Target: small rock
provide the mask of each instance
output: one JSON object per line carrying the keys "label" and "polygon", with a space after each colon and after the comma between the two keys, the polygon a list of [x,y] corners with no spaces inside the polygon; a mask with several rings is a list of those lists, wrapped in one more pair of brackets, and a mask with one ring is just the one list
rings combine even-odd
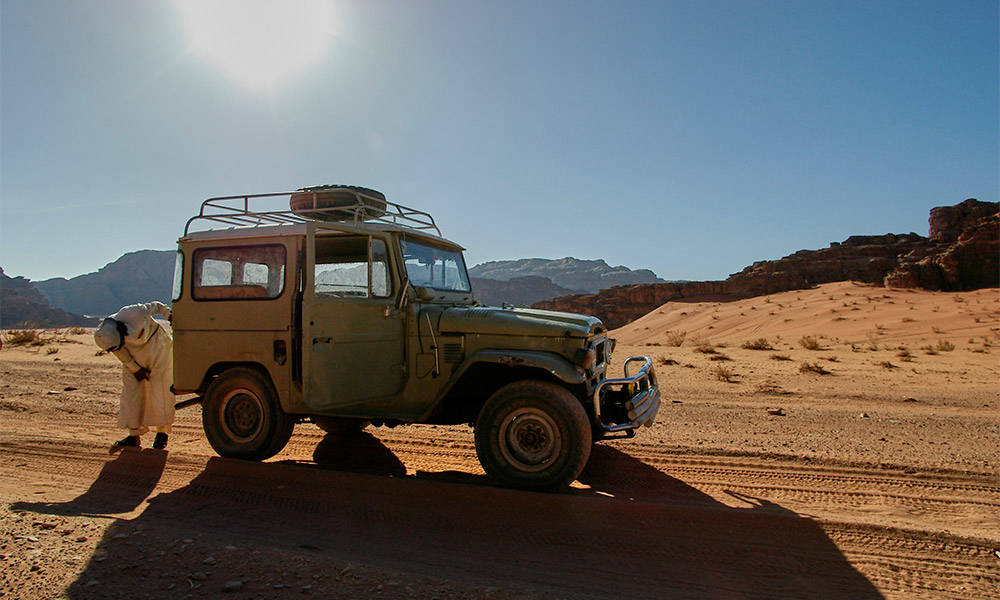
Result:
{"label": "small rock", "polygon": [[233,551],[237,550],[237,547],[232,545],[228,545],[223,548],[230,551]]}
{"label": "small rock", "polygon": [[226,592],[231,592],[239,590],[244,586],[244,582],[239,580],[233,580],[225,582],[221,591]]}
{"label": "small rock", "polygon": [[189,538],[186,538],[181,540],[182,543],[187,544],[193,543],[194,540]]}
{"label": "small rock", "polygon": [[870,415],[867,413],[863,412],[858,416],[861,418],[870,418]]}
{"label": "small rock", "polygon": [[679,404],[684,403],[680,400],[672,400],[672,403],[677,404]]}
{"label": "small rock", "polygon": [[903,400],[905,401],[903,402],[912,403],[918,402],[917,399],[910,397]]}
{"label": "small rock", "polygon": [[95,579],[92,579],[85,584],[85,587],[93,587],[98,586],[100,585],[100,581]]}
{"label": "small rock", "polygon": [[41,568],[37,565],[32,565],[29,570],[31,572],[38,572],[40,569]]}
{"label": "small rock", "polygon": [[203,560],[203,564],[209,565],[213,565],[217,563],[217,561],[214,557],[210,556]]}
{"label": "small rock", "polygon": [[[46,395],[58,395],[60,392],[54,390],[50,390],[46,392]],[[58,357],[57,359],[54,360],[58,360]]]}
{"label": "small rock", "polygon": [[32,524],[33,526],[38,527],[44,530],[48,530],[53,529],[57,526],[57,524],[40,521],[34,521]]}
{"label": "small rock", "polygon": [[98,556],[93,559],[96,562],[101,562],[105,561],[107,557],[105,556]]}
{"label": "small rock", "polygon": [[75,542],[83,542],[87,541],[88,538],[85,536],[79,536],[75,538]]}
{"label": "small rock", "polygon": [[767,413],[770,415],[777,416],[786,416],[786,414],[783,408],[775,408],[771,409],[767,409]]}
{"label": "small rock", "polygon": [[79,389],[76,387],[70,386],[66,386],[63,391],[75,391]]}
{"label": "small rock", "polygon": [[284,589],[286,586],[283,584],[277,583],[279,584],[274,584],[272,587],[275,589]]}
{"label": "small rock", "polygon": [[116,540],[126,539],[130,536],[126,533],[119,533],[112,536],[112,540]]}
{"label": "small rock", "polygon": [[207,575],[203,572],[199,571],[193,573],[188,576],[188,578],[196,581],[203,581],[207,579]]}

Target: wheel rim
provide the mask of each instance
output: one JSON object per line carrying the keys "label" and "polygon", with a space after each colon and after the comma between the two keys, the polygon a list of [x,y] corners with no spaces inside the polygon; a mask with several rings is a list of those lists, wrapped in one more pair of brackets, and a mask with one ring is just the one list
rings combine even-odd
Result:
{"label": "wheel rim", "polygon": [[536,472],[541,471],[552,465],[558,458],[561,450],[562,442],[558,427],[553,419],[544,411],[534,408],[522,408],[512,412],[502,421],[499,431],[499,445],[502,456],[517,469],[526,472]]}
{"label": "wheel rim", "polygon": [[244,443],[253,440],[259,433],[263,427],[264,417],[263,403],[259,397],[250,390],[238,389],[231,392],[224,397],[222,404],[222,419],[223,429],[228,437],[234,441]]}

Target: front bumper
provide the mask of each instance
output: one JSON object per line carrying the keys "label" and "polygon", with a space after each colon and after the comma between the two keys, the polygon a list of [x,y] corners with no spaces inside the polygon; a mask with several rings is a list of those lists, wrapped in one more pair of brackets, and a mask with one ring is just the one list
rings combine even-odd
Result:
{"label": "front bumper", "polygon": [[[627,358],[624,365],[625,377],[616,379],[605,379],[596,386],[593,394],[594,412],[596,421],[605,432],[630,432],[643,425],[652,426],[660,405],[660,393],[651,359],[645,356]],[[637,362],[643,363],[638,372],[629,376],[629,365]]]}

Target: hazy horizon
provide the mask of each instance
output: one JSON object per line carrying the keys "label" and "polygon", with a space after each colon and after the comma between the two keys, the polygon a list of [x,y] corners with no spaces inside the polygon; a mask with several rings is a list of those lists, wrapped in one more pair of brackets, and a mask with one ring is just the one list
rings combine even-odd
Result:
{"label": "hazy horizon", "polygon": [[674,280],[719,280],[747,265],[858,235],[915,232],[926,236],[928,210],[972,198],[998,201],[998,7],[996,2],[812,2],[512,3],[309,1],[295,3],[241,2],[136,2],[45,0],[28,3],[1,0],[0,9],[0,264],[8,275],[40,280],[91,273],[129,251],[173,248],[185,222],[209,196],[280,191],[324,182],[371,186],[395,201],[432,212],[445,235],[468,248],[467,264],[535,257],[600,259]]}

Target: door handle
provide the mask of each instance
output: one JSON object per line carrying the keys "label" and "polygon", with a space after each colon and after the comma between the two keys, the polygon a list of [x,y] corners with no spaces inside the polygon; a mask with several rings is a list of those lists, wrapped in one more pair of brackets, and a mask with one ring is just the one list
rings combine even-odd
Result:
{"label": "door handle", "polygon": [[331,337],[319,337],[313,339],[313,345],[320,344],[329,344],[333,341]]}

